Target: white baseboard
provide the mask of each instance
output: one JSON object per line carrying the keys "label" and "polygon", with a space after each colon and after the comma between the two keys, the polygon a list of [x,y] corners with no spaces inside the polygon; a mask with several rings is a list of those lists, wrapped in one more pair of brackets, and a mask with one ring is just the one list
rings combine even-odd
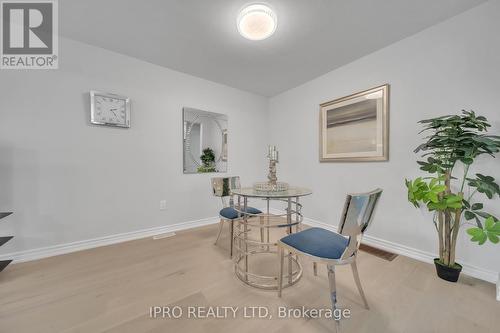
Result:
{"label": "white baseboard", "polygon": [[104,246],[153,236],[203,226],[214,224],[219,222],[219,217],[209,218],[163,226],[145,229],[91,239],[62,244],[23,251],[8,253],[0,256],[0,260],[13,259],[13,264],[17,263],[30,261],[58,255]]}
{"label": "white baseboard", "polygon": [[498,278],[496,285],[496,300],[499,301],[500,301],[500,272]]}
{"label": "white baseboard", "polygon": [[[364,235],[362,241],[363,243],[380,249],[428,263],[434,264],[435,254],[406,246],[398,243],[392,242],[368,235]],[[486,281],[497,284],[497,300],[499,297],[499,288],[500,286],[499,273],[494,271],[483,269],[476,266],[464,263],[461,263],[463,267],[462,273]],[[310,226],[323,228],[332,231],[336,231],[338,227],[308,218],[304,218],[303,223]]]}

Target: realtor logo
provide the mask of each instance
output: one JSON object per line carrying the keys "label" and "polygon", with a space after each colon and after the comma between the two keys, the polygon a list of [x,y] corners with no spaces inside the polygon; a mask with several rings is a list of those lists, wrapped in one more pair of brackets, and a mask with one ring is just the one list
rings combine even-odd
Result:
{"label": "realtor logo", "polygon": [[57,0],[7,1],[1,1],[1,12],[0,16],[1,20],[1,49],[0,54],[1,58],[0,69],[58,69],[58,47]]}

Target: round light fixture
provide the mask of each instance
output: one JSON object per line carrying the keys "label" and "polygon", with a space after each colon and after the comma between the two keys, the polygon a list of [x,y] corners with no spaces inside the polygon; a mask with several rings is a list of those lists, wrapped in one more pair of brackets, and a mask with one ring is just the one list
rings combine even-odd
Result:
{"label": "round light fixture", "polygon": [[240,34],[244,37],[251,40],[262,40],[268,38],[275,32],[277,25],[277,18],[274,12],[267,6],[263,4],[252,4],[242,9],[239,14],[237,20],[237,27]]}

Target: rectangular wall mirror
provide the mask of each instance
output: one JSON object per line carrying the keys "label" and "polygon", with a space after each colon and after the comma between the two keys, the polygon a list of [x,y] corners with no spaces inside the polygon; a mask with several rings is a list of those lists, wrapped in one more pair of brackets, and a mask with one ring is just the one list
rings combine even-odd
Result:
{"label": "rectangular wall mirror", "polygon": [[227,172],[227,165],[228,161],[227,150],[228,137],[227,134],[227,115],[185,107],[183,109],[183,165],[184,173],[190,174],[195,173],[220,172]]}

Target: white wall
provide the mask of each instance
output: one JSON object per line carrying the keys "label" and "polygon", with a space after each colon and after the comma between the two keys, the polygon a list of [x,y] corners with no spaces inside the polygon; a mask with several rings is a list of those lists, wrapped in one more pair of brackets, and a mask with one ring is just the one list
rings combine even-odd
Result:
{"label": "white wall", "polygon": [[[437,240],[430,215],[415,209],[407,202],[404,180],[421,174],[415,162],[417,157],[412,151],[422,140],[418,134],[418,120],[472,108],[489,119],[498,134],[500,127],[500,1],[492,1],[356,61],[298,87],[270,99],[271,143],[276,144],[280,151],[279,179],[293,183],[311,187],[314,192],[310,198],[304,199],[304,215],[323,222],[337,225],[346,192],[366,191],[382,186],[384,192],[376,218],[368,234],[381,239],[429,252],[436,252]],[[391,84],[390,101],[390,161],[374,163],[319,163],[318,148],[319,104],[337,98],[386,83]],[[471,264],[487,270],[500,271],[499,253],[500,247],[489,244],[480,247],[469,242],[466,235],[462,234],[458,248],[458,256],[461,262]],[[476,169],[493,176],[500,182],[500,158],[481,160]],[[490,212],[500,216],[500,201],[498,197],[486,205]],[[376,33],[376,26],[371,33]]]}
{"label": "white wall", "polygon": [[[16,213],[0,223],[0,235],[14,233],[16,238],[1,248],[1,254],[32,249],[210,217],[218,215],[219,201],[211,196],[209,179],[214,174],[184,175],[182,163],[182,106],[228,114],[229,119],[229,174],[241,175],[243,185],[265,176],[262,169],[256,166],[265,166],[266,137],[255,133],[266,133],[267,99],[262,97],[167,69],[95,47],[62,38],[60,42],[60,70],[0,71],[0,211],[12,211]],[[107,91],[128,96],[132,99],[132,126],[129,130],[90,126],[89,121],[89,90]],[[160,199],[167,199],[167,211],[159,211]]]}

